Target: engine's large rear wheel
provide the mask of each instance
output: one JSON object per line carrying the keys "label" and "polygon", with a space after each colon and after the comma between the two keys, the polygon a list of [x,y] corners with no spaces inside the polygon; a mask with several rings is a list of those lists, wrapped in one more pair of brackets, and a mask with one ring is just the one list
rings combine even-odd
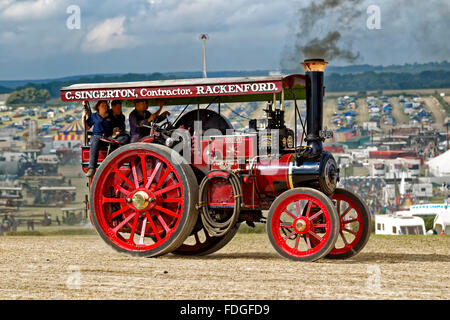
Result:
{"label": "engine's large rear wheel", "polygon": [[94,225],[102,238],[111,246],[118,251],[140,256],[156,256],[168,253],[179,247],[191,233],[198,217],[198,213],[195,207],[195,203],[198,198],[198,184],[190,166],[179,154],[166,147],[154,144],[140,143],[134,143],[122,147],[113,152],[104,160],[94,176],[91,187],[90,206]]}
{"label": "engine's large rear wheel", "polygon": [[339,221],[337,213],[331,201],[326,195],[319,191],[311,188],[297,188],[286,191],[276,198],[269,210],[267,221],[267,230],[270,242],[279,254],[292,260],[301,261],[315,261],[327,255],[334,247],[339,231]]}
{"label": "engine's large rear wheel", "polygon": [[357,195],[345,189],[337,188],[331,198],[336,207],[337,212],[339,216],[340,225],[339,236],[334,247],[326,257],[332,259],[346,259],[356,255],[358,253],[364,248],[368,241],[370,236],[371,218],[369,209],[365,202]]}
{"label": "engine's large rear wheel", "polygon": [[189,237],[186,240],[181,246],[172,252],[173,254],[191,256],[202,256],[214,253],[221,249],[233,239],[233,238],[239,230],[240,222],[231,229],[225,235],[218,237],[211,236],[205,228],[201,227],[198,231],[194,230],[193,234]]}

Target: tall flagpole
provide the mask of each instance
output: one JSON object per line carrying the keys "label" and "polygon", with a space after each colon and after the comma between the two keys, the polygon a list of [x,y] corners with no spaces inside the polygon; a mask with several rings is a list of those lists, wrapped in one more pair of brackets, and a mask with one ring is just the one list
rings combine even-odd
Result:
{"label": "tall flagpole", "polygon": [[207,70],[206,61],[206,40],[210,39],[209,38],[207,34],[202,34],[201,33],[200,38],[202,41],[202,45],[203,55],[202,59],[203,73],[203,78],[207,78],[207,73],[206,68]]}

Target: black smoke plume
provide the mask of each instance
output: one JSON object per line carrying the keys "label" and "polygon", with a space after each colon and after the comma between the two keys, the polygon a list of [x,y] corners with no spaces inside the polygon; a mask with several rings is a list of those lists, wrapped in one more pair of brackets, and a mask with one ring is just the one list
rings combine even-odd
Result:
{"label": "black smoke plume", "polygon": [[342,31],[351,29],[354,20],[362,15],[363,11],[361,7],[362,0],[320,0],[316,1],[311,1],[310,5],[305,8],[300,8],[298,12],[298,21],[295,32],[295,39],[293,47],[286,48],[281,64],[282,70],[298,68],[299,62],[309,58],[321,58],[329,61],[338,60],[353,63],[360,59],[360,52],[355,52],[350,48],[346,47],[342,40]]}

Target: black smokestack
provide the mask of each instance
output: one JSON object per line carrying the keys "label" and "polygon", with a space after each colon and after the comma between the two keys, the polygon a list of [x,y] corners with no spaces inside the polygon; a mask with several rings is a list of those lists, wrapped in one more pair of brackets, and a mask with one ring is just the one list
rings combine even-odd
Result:
{"label": "black smokestack", "polygon": [[305,70],[306,92],[306,111],[307,133],[306,140],[312,149],[313,153],[317,153],[322,151],[322,139],[321,135],[323,122],[323,95],[324,71],[327,64],[323,59],[307,59],[302,64]]}

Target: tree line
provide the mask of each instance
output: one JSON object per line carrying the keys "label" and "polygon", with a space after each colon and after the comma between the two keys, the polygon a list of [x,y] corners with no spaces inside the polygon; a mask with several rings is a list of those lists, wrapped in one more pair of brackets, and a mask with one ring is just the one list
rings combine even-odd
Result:
{"label": "tree line", "polygon": [[8,93],[11,92],[11,89],[10,89],[6,87],[0,86],[0,94]]}
{"label": "tree line", "polygon": [[6,103],[8,105],[21,104],[25,104],[44,103],[52,98],[48,90],[44,89],[37,90],[37,89],[32,87],[28,87],[23,89],[12,92],[8,97]]}
{"label": "tree line", "polygon": [[103,76],[99,75],[93,76],[86,76],[76,79],[60,81],[53,81],[45,83],[29,83],[15,89],[16,90],[20,90],[26,88],[31,87],[35,88],[39,90],[43,89],[48,91],[51,95],[51,96],[56,98],[60,96],[60,89],[63,87],[78,83],[105,83],[122,82],[145,81],[165,80],[169,79],[173,79],[176,77],[169,75],[165,75],[161,73],[145,74],[134,74],[130,73],[128,74],[121,75]]}
{"label": "tree line", "polygon": [[395,90],[418,89],[450,88],[450,71],[425,71],[418,73],[396,73],[392,72],[388,73],[379,73],[371,71],[355,74],[341,74],[333,73],[325,76],[325,85],[328,92],[353,91]]}

